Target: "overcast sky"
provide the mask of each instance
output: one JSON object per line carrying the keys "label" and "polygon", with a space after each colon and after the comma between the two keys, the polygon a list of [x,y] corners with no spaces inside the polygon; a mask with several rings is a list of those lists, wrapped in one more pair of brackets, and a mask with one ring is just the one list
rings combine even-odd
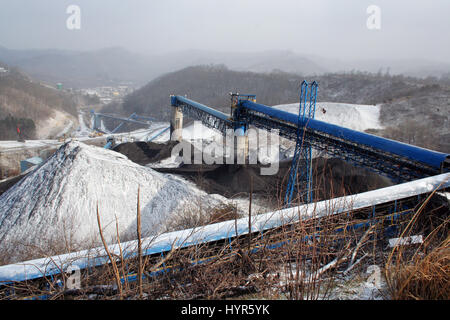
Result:
{"label": "overcast sky", "polygon": [[[55,0],[0,0],[0,45],[13,49],[42,48],[89,50],[119,45],[132,51],[155,54],[192,49],[222,51],[245,51],[290,50],[300,53],[318,55],[331,58],[349,59],[360,58],[417,59],[435,60],[450,63],[450,0],[272,0]],[[65,24],[70,15],[66,13],[67,7],[73,4],[81,8],[81,29],[69,30]],[[380,30],[369,30],[366,23],[371,15],[365,11],[371,5],[377,5],[381,10]]]}

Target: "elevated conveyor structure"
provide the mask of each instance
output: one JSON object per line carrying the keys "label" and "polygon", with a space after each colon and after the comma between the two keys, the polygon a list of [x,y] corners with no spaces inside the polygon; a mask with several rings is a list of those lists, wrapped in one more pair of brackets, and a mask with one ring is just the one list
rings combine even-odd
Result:
{"label": "elevated conveyor structure", "polygon": [[200,103],[194,101],[182,96],[171,96],[171,104],[173,107],[177,107],[181,109],[182,113],[191,118],[202,121],[203,124],[209,128],[216,129],[225,134],[227,129],[233,129],[233,122],[230,116]]}
{"label": "elevated conveyor structure", "polygon": [[434,151],[366,133],[353,130],[307,117],[302,117],[299,122],[298,115],[277,109],[249,100],[240,100],[233,116],[223,113],[182,96],[171,96],[172,106],[181,108],[182,112],[193,119],[200,120],[207,126],[225,133],[226,129],[234,129],[236,123],[250,125],[266,130],[278,129],[281,137],[297,142],[297,133],[299,126],[303,140],[314,148],[336,158],[341,159],[354,165],[365,168],[388,177],[397,183],[409,181],[450,171],[450,154]]}
{"label": "elevated conveyor structure", "polygon": [[[422,148],[396,141],[342,127],[310,118],[304,118],[299,125],[303,128],[304,140],[317,150],[323,151],[332,156],[346,161],[358,166],[366,168],[388,177],[397,182],[409,181],[450,171],[450,154],[443,153]],[[294,114],[249,101],[242,101],[240,115],[249,123],[259,128],[269,130],[278,128],[281,136],[294,140],[296,139],[298,116]]]}

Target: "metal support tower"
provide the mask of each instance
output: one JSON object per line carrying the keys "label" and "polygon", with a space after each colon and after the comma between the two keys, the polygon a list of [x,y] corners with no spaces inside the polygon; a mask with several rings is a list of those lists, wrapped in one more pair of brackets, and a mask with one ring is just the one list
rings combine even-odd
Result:
{"label": "metal support tower", "polygon": [[241,119],[239,106],[240,102],[245,100],[248,101],[256,102],[256,95],[252,95],[235,93],[230,93],[231,101],[231,114],[233,121],[233,129],[236,130],[242,129],[245,132],[248,128],[248,124],[246,120],[242,121]]}
{"label": "metal support tower", "polygon": [[[308,82],[302,81],[301,88],[298,119],[297,127],[296,144],[293,158],[289,174],[289,177],[284,202],[287,207],[291,204],[293,194],[296,187],[299,193],[303,188],[305,191],[305,202],[309,203],[313,200],[312,181],[312,146],[304,138],[307,125],[307,119],[313,119],[315,114],[315,109],[316,105],[318,84],[315,80],[311,85],[309,100],[309,104],[307,104],[308,88]],[[302,127],[301,123],[306,123],[306,125]]]}

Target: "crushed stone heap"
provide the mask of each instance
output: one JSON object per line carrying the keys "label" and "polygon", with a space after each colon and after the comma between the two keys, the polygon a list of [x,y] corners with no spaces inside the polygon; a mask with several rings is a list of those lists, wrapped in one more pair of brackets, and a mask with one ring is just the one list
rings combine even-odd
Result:
{"label": "crushed stone heap", "polygon": [[132,239],[136,234],[137,192],[140,185],[140,198],[142,235],[147,236],[164,230],[165,223],[172,214],[186,210],[213,207],[225,203],[226,199],[217,195],[209,195],[199,189],[193,184],[175,176],[163,174],[131,162],[127,157],[119,153],[101,148],[87,145],[77,141],[71,141],[60,147],[57,152],[6,192],[0,196],[0,248],[9,249],[10,255],[23,256],[32,245],[41,250],[57,245],[71,249],[87,248],[100,243],[97,220],[96,209],[98,203],[103,232],[107,241],[115,241],[116,231],[116,217],[118,223],[121,240]]}

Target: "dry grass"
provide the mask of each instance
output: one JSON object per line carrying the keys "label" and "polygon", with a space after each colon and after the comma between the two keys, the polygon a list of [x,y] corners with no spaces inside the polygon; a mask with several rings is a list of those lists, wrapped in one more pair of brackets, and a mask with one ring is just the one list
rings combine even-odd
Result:
{"label": "dry grass", "polygon": [[392,300],[450,300],[450,236],[448,236],[448,227],[449,219],[446,219],[442,224],[431,233],[423,242],[415,247],[408,246],[396,247],[393,249],[386,265],[386,278]]}
{"label": "dry grass", "polygon": [[[435,190],[422,204],[416,211],[412,219],[402,233],[401,237],[406,237],[418,234],[425,234],[426,236],[423,242],[414,246],[395,246],[389,256],[385,267],[386,273],[386,278],[392,300],[446,300],[450,299],[450,237],[448,234],[448,228],[450,221],[448,214],[448,205],[445,207],[434,216],[434,221],[442,221],[436,226],[424,218],[426,206],[435,192]],[[428,232],[424,231],[424,226],[429,225],[434,227]]]}
{"label": "dry grass", "polygon": [[450,300],[450,237],[449,237],[439,245],[427,254],[418,254],[410,261],[400,260],[388,269],[388,273],[389,285],[392,299],[399,300]]}
{"label": "dry grass", "polygon": [[197,205],[183,208],[179,211],[174,213],[166,224],[165,232],[167,232],[197,227],[229,220],[233,220],[237,218],[240,218],[237,207],[231,204],[221,204],[215,207],[203,208],[201,201],[201,199],[197,199]]}

